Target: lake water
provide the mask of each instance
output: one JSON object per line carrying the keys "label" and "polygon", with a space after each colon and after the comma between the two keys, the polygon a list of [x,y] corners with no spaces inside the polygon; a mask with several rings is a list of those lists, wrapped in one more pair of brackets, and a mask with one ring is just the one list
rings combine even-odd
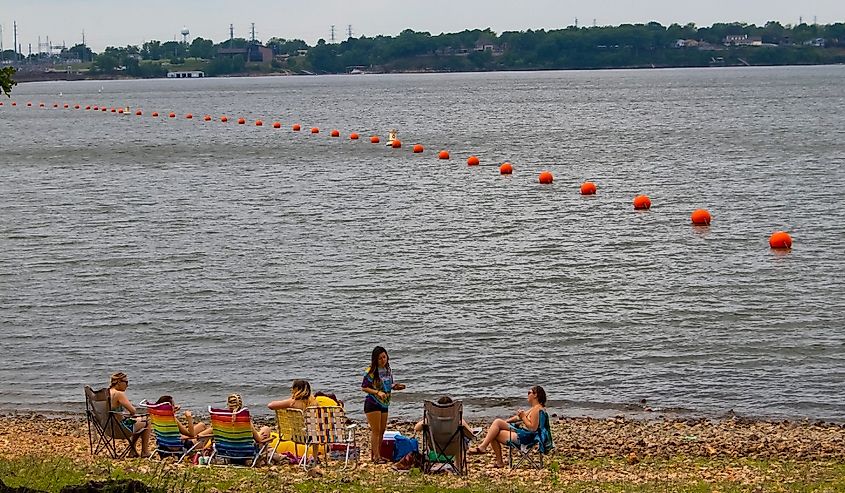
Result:
{"label": "lake water", "polygon": [[[642,399],[659,414],[720,416],[732,410],[745,416],[845,420],[845,66],[824,67],[313,77],[41,83],[19,85],[0,110],[0,410],[82,410],[82,385],[104,386],[110,373],[123,370],[130,375],[129,395],[135,401],[168,393],[197,411],[237,391],[258,412],[268,400],[286,396],[291,378],[308,378],[316,389],[336,392],[354,415],[362,416],[361,374],[375,345],[387,347],[395,374],[409,389],[396,395],[391,414],[411,418],[421,413],[421,400],[446,393],[464,399],[474,417],[498,414],[521,403],[530,384],[545,386],[553,413],[573,415],[639,414]],[[769,250],[768,235],[781,228],[792,233],[796,247],[785,255]],[[75,103],[142,108],[143,117],[72,109]],[[405,145],[400,151],[369,143],[367,137],[395,128]],[[690,226],[690,211],[706,207],[714,216],[709,229]],[[638,193],[651,195],[653,209],[635,213],[630,201]],[[577,188],[586,179],[599,185],[596,197],[581,197]],[[321,127],[319,135],[291,132],[292,123]],[[515,165],[512,177],[499,176],[496,166],[507,159]],[[555,173],[553,186],[536,183],[542,169]],[[469,169],[464,160],[475,153],[483,166]],[[452,151],[452,161],[436,160],[440,149]],[[414,142],[427,146],[422,156],[411,152]],[[346,138],[351,130],[363,135],[357,143]],[[332,127],[343,132],[339,140],[327,136]],[[53,102],[71,104],[71,109],[52,109]]]}

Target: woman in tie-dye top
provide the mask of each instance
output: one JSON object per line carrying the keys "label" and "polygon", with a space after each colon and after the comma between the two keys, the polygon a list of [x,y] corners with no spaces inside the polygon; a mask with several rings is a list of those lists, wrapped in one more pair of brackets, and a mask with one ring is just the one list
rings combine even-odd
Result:
{"label": "woman in tie-dye top", "polygon": [[380,447],[387,424],[391,392],[405,389],[405,385],[394,382],[394,378],[389,365],[389,356],[383,347],[378,346],[372,351],[371,363],[365,372],[361,387],[366,394],[364,409],[371,431],[371,460],[376,463],[382,463],[386,461],[380,457]]}

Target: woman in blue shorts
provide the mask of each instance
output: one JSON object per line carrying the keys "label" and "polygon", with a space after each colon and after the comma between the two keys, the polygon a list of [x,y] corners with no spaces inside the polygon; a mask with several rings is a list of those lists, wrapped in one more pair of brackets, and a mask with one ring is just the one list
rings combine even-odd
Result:
{"label": "woman in blue shorts", "polygon": [[490,446],[494,449],[495,456],[494,466],[499,468],[504,466],[502,455],[502,445],[517,447],[533,443],[535,441],[540,423],[540,413],[544,411],[547,398],[544,389],[539,386],[535,386],[528,390],[527,401],[531,407],[528,411],[519,410],[517,414],[505,420],[501,419],[496,419],[489,428],[485,438],[480,445],[467,451],[471,454],[484,454]]}
{"label": "woman in blue shorts", "polygon": [[364,407],[364,411],[371,431],[371,458],[374,463],[384,463],[385,459],[380,457],[380,449],[387,423],[390,400],[392,391],[405,389],[405,385],[394,382],[394,378],[390,367],[388,354],[383,347],[377,346],[372,352],[370,365],[365,372],[361,387],[366,394]]}

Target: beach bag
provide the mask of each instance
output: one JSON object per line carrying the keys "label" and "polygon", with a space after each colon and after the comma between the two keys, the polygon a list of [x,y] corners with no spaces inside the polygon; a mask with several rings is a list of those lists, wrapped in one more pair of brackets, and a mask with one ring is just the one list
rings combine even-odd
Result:
{"label": "beach bag", "polygon": [[406,455],[399,461],[395,464],[394,469],[401,471],[405,471],[414,468],[422,469],[423,465],[423,456],[418,452],[414,451]]}
{"label": "beach bag", "polygon": [[407,437],[400,435],[395,436],[393,453],[392,458],[393,462],[399,462],[409,454],[416,452],[417,454],[419,451],[419,445],[417,439]]}

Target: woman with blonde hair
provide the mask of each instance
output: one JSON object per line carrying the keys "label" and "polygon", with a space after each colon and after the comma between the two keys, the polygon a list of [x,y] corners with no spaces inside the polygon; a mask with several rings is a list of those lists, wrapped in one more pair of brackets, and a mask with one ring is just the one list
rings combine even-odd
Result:
{"label": "woman with blonde hair", "polygon": [[[242,397],[236,393],[232,393],[227,398],[227,407],[232,413],[232,421],[234,422],[239,411],[244,408]],[[250,419],[250,425],[252,430],[253,438],[257,443],[262,444],[270,440],[271,427],[264,426],[259,429],[257,429]],[[201,432],[198,436],[201,437],[213,436],[213,429],[210,427]]]}
{"label": "woman with blonde hair", "polygon": [[309,381],[298,379],[292,382],[291,391],[291,397],[287,399],[281,400],[273,401],[268,404],[268,408],[272,410],[278,410],[292,408],[303,410],[311,406],[317,406],[317,401],[312,392]]}
{"label": "woman with blonde hair", "polygon": [[[145,457],[149,456],[149,450],[150,430],[146,416],[138,416],[137,411],[130,401],[126,394],[126,390],[128,386],[128,376],[122,372],[111,374],[109,389],[109,402],[111,411],[119,414],[120,418],[120,424],[130,435],[141,434],[141,456]],[[132,452],[136,455],[138,454],[133,441],[132,448]]]}

